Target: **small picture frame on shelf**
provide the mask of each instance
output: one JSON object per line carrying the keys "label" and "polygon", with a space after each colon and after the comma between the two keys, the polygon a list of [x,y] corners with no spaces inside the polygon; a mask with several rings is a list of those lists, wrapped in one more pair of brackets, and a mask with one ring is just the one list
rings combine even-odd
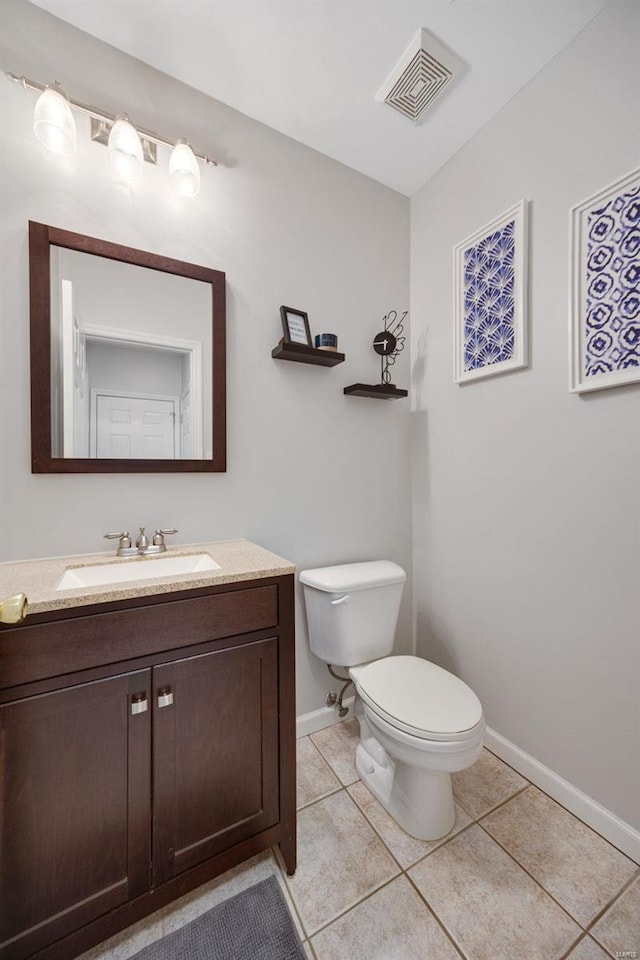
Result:
{"label": "small picture frame on shelf", "polygon": [[280,311],[284,335],[283,339],[285,343],[299,344],[304,346],[313,347],[313,345],[307,313],[293,308],[282,305]]}

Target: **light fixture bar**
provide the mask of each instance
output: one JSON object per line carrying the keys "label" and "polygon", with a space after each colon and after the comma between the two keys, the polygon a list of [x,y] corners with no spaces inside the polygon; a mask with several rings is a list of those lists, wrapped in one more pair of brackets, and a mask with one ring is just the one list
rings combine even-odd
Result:
{"label": "light fixture bar", "polygon": [[[96,142],[106,147],[108,146],[109,137],[113,124],[104,120],[91,116],[90,136],[92,141]],[[140,137],[143,153],[144,160],[154,165],[157,165],[157,145],[143,136]]]}
{"label": "light fixture bar", "polygon": [[[111,126],[115,123],[117,116],[69,97],[69,103],[73,109]],[[156,133],[134,124],[139,136],[153,143],[173,148],[178,138],[171,140],[160,136]],[[40,93],[46,89],[45,85],[39,83],[28,78],[7,72],[6,75],[8,79],[20,85],[26,90],[30,90]],[[194,152],[194,156],[206,165],[218,166],[217,161],[203,154]]]}

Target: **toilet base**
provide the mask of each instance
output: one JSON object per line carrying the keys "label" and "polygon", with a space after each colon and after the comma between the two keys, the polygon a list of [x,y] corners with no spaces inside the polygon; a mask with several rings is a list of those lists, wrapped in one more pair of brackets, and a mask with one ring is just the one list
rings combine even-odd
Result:
{"label": "toilet base", "polygon": [[382,765],[380,755],[375,758],[370,754],[375,750],[373,744],[367,744],[374,750],[365,749],[361,741],[356,750],[356,768],[361,780],[406,833],[419,840],[432,841],[442,838],[450,832],[455,822],[455,815],[450,774],[426,771],[392,759],[377,743],[378,753],[384,753],[385,759]]}
{"label": "toilet base", "polygon": [[417,839],[428,841],[440,839],[452,830],[455,820],[451,776],[449,772],[429,769],[392,757],[379,740],[385,736],[372,727],[366,716],[361,699],[356,697],[355,714],[360,726],[360,740],[356,752],[356,769],[362,781],[381,804],[407,833]]}

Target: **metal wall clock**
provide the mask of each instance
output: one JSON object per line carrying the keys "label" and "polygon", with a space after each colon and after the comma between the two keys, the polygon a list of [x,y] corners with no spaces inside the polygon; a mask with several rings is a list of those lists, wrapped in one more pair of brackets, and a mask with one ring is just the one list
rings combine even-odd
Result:
{"label": "metal wall clock", "polygon": [[403,335],[404,329],[404,323],[409,311],[404,311],[399,318],[397,311],[392,310],[382,318],[383,329],[373,338],[373,349],[380,357],[381,369],[380,376],[382,381],[378,384],[365,384],[357,383],[344,388],[344,393],[348,395],[385,399],[394,399],[408,396],[408,391],[396,387],[391,381],[391,368],[396,362],[398,355],[404,350],[406,339]]}

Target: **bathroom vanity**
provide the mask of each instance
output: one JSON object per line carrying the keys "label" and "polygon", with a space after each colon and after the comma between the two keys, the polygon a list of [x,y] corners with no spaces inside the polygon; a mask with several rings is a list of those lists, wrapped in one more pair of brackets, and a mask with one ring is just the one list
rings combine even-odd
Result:
{"label": "bathroom vanity", "polygon": [[[0,743],[1,783],[0,960],[68,960],[243,860],[277,843],[289,873],[295,871],[295,703],[293,565],[245,540],[170,550],[177,556],[206,552],[219,568],[167,578],[136,580],[136,563],[154,563],[154,559],[132,560],[131,581],[65,590],[55,589],[67,570],[79,569],[97,558],[71,558],[0,565],[3,591],[24,590],[29,596],[31,613],[21,625],[0,628]],[[100,562],[124,563],[102,555]]]}

